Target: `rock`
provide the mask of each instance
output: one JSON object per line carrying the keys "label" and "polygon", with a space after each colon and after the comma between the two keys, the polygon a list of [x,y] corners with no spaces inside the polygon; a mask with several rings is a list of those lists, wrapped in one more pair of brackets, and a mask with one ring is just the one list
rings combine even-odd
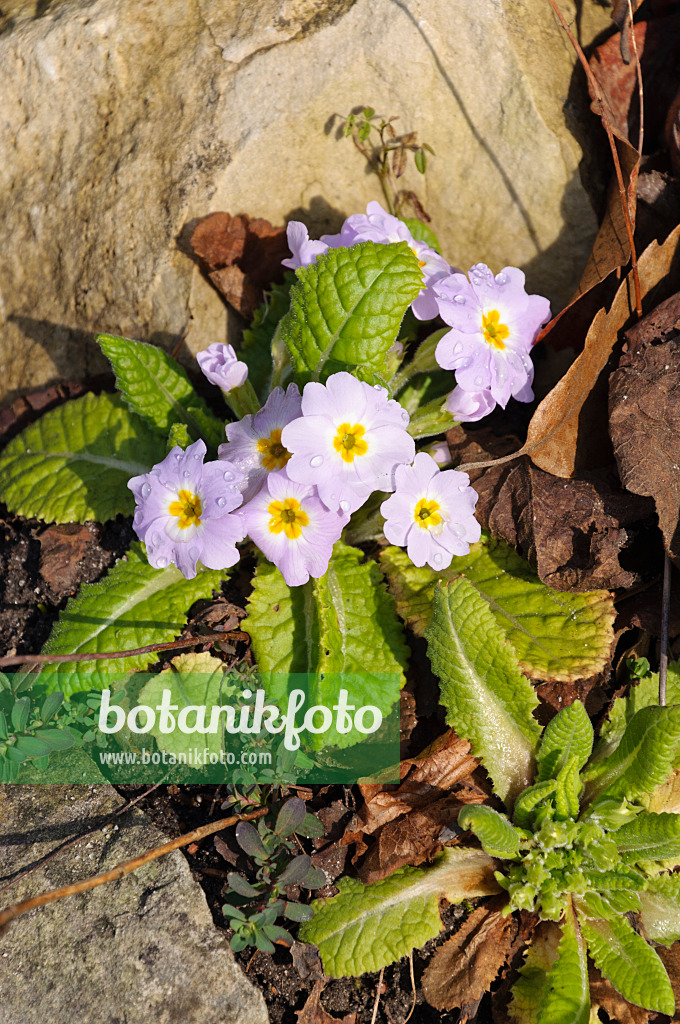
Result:
{"label": "rock", "polygon": [[[171,350],[184,338],[184,358],[222,337],[236,340],[243,322],[228,310],[183,249],[193,221],[213,211],[243,212],[277,223],[301,217],[317,232],[337,228],[343,217],[382,195],[350,141],[339,137],[338,117],[362,103],[399,118],[400,131],[415,131],[436,150],[423,179],[410,164],[402,183],[418,190],[449,260],[464,267],[481,260],[498,269],[507,262],[526,268],[530,287],[561,303],[575,286],[596,230],[596,218],[578,173],[601,129],[589,111],[585,91],[571,85],[575,57],[546,0],[460,0],[454,7],[446,0],[166,0],[8,0],[0,17],[0,91],[3,97],[0,221],[6,241],[0,256],[1,385],[10,396],[49,380],[99,372],[105,364],[91,337],[97,329],[156,342]],[[583,42],[609,23],[609,13],[592,0],[564,0],[562,7],[571,19],[577,6]],[[578,142],[570,130],[575,124],[592,137]]]}
{"label": "rock", "polygon": [[[0,1019],[6,1024],[125,1024],[129,1021],[176,1024],[266,1024],[268,1016],[263,998],[237,966],[224,938],[214,925],[206,901],[181,852],[176,851],[113,883],[33,911],[15,921],[0,941]],[[121,805],[123,799],[109,786],[14,786],[0,787],[0,886],[67,839],[102,820]],[[3,892],[2,905],[99,873],[168,839],[135,808],[112,825],[57,855],[52,860]]]}

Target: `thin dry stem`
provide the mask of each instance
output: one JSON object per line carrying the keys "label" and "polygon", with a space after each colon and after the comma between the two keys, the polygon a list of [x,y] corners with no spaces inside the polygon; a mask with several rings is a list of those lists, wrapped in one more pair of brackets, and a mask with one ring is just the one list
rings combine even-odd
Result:
{"label": "thin dry stem", "polygon": [[177,640],[171,642],[148,645],[134,649],[112,652],[86,652],[74,654],[25,654],[0,657],[0,668],[26,664],[53,664],[91,661],[124,658],[162,651],[177,649],[205,644],[211,644],[229,639],[246,639],[247,635],[238,630],[234,630],[202,636]]}

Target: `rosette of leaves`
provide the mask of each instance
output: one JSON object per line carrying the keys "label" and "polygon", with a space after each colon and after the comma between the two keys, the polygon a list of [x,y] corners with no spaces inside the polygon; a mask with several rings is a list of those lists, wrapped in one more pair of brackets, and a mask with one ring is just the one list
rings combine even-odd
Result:
{"label": "rosette of leaves", "polygon": [[[244,820],[238,824],[235,833],[238,844],[255,866],[254,876],[249,881],[242,873],[230,872],[228,876],[231,901],[223,906],[223,911],[234,933],[231,939],[231,947],[236,952],[251,944],[262,952],[273,953],[275,942],[291,945],[294,939],[286,929],[276,924],[278,918],[299,922],[311,919],[313,912],[309,906],[285,897],[286,888],[294,885],[311,890],[323,886],[326,880],[323,871],[313,866],[309,855],[300,852],[294,835],[310,837],[322,834],[322,826],[315,816],[307,812],[305,803],[300,797],[293,797],[283,802],[271,828],[262,817],[256,826]],[[251,913],[245,912],[242,905],[255,903]]]}
{"label": "rosette of leaves", "polygon": [[[615,703],[595,751],[593,727],[579,700],[561,710],[542,732],[532,714],[538,703],[533,688],[519,670],[516,654],[473,584],[462,577],[435,587],[432,619],[425,633],[432,665],[439,678],[448,724],[469,741],[505,805],[505,813],[485,805],[463,807],[457,822],[475,840],[444,851],[434,865],[426,868],[403,868],[372,886],[344,878],[337,897],[315,904],[315,918],[303,926],[300,937],[319,946],[326,973],[336,976],[374,970],[408,953],[442,930],[436,905],[440,897],[459,900],[480,894],[479,874],[467,886],[460,879],[472,856],[487,857],[497,892],[504,895],[503,916],[521,910],[560,927],[560,941],[548,956],[528,957],[507,1012],[516,1024],[587,1024],[590,1018],[588,956],[626,1001],[667,1015],[674,1012],[673,989],[653,943],[668,944],[680,938],[680,876],[671,870],[680,863],[680,820],[675,767],[680,764],[680,671],[673,665],[669,679],[670,708],[655,705],[656,678],[648,676]],[[426,915],[423,900],[426,892],[436,896]]]}

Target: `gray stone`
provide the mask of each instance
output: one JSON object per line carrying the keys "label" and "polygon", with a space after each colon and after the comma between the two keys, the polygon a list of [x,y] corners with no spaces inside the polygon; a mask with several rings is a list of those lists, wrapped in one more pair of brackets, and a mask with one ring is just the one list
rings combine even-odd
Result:
{"label": "gray stone", "polygon": [[[151,863],[120,880],[33,911],[15,921],[0,940],[0,1021],[4,1024],[114,1024],[266,1024],[268,1016],[263,998],[237,966],[226,942],[213,923],[206,901],[180,850]],[[106,817],[124,802],[111,786],[14,786],[0,787],[0,886],[67,839]],[[168,840],[139,810],[133,809],[114,824],[60,853],[45,865],[2,892],[3,906],[96,874]]]}
{"label": "gray stone", "polygon": [[[97,329],[153,341],[171,349],[184,337],[184,358],[226,335],[235,340],[241,327],[177,243],[189,221],[217,210],[267,217],[274,223],[301,216],[316,232],[336,228],[345,215],[362,209],[381,192],[349,140],[338,138],[336,115],[368,103],[385,115],[396,114],[401,131],[415,131],[437,151],[423,180],[411,166],[401,181],[418,191],[451,262],[463,267],[481,259],[497,269],[508,263],[526,268],[530,286],[558,303],[570,296],[596,230],[596,220],[578,168],[589,148],[573,136],[569,125],[582,121],[599,132],[584,95],[569,92],[575,57],[546,0],[323,0],[64,0],[12,0],[2,4],[5,31],[0,36],[0,149],[0,219],[4,241],[0,259],[0,385],[8,396],[46,381],[95,372],[105,367],[91,336]],[[593,0],[564,0],[562,7],[571,19],[578,5],[583,42],[608,23],[609,13]]]}

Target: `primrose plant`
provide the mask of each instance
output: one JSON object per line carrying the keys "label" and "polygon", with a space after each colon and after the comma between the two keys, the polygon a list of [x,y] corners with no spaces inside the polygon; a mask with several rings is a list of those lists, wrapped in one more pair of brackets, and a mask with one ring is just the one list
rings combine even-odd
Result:
{"label": "primrose plant", "polygon": [[[481,540],[475,513],[476,495],[466,474],[448,468],[444,432],[458,420],[474,420],[511,400],[531,400],[532,347],[549,314],[548,300],[526,293],[522,272],[508,267],[496,274],[480,263],[465,276],[440,254],[435,236],[419,222],[403,221],[372,201],[365,212],[349,216],[338,233],[313,241],[301,223],[288,224],[290,256],[284,284],[273,286],[238,349],[216,341],[197,357],[206,379],[220,390],[228,408],[217,415],[196,391],[182,368],[158,347],[106,334],[97,338],[115,373],[118,394],[88,394],[49,411],[10,442],[0,454],[0,497],[14,513],[56,522],[105,520],[131,512],[138,541],[99,583],[83,586],[62,611],[44,650],[49,653],[122,651],[119,660],[48,665],[40,674],[41,689],[69,694],[109,685],[112,674],[146,669],[149,655],[124,656],[125,650],[172,640],[181,632],[191,605],[218,590],[243,556],[256,555],[257,565],[244,630],[250,635],[259,672],[265,675],[302,672],[318,675],[317,704],[333,698],[330,679],[343,672],[368,680],[366,650],[371,650],[370,673],[404,679],[407,649],[393,600],[376,565],[355,545],[363,540],[387,540],[406,549],[413,565],[439,573],[454,569]],[[437,316],[448,326],[430,332],[419,326]]]}
{"label": "primrose plant", "polygon": [[[593,726],[579,700],[559,712],[542,732],[532,713],[538,702],[533,688],[520,672],[515,654],[488,607],[468,580],[460,578],[435,587],[433,618],[426,632],[430,660],[441,681],[441,695],[449,724],[470,741],[505,805],[505,814],[487,805],[463,807],[458,817],[458,829],[470,832],[481,848],[464,843],[444,850],[429,868],[403,868],[367,887],[353,879],[341,879],[338,896],[315,904],[315,917],[301,928],[302,939],[318,944],[326,973],[336,976],[378,969],[435,936],[442,928],[437,905],[442,896],[454,903],[493,892],[506,894],[504,915],[523,910],[559,927],[559,944],[545,944],[538,930],[507,1011],[516,1024],[580,1024],[591,1019],[587,956],[625,999],[639,1006],[667,1014],[674,1014],[673,988],[653,943],[669,944],[680,938],[680,875],[672,871],[680,862],[680,774],[680,706],[658,707],[658,677],[647,676],[624,698],[617,698],[594,749]],[[672,666],[669,679],[670,698],[680,702],[680,666]]]}

